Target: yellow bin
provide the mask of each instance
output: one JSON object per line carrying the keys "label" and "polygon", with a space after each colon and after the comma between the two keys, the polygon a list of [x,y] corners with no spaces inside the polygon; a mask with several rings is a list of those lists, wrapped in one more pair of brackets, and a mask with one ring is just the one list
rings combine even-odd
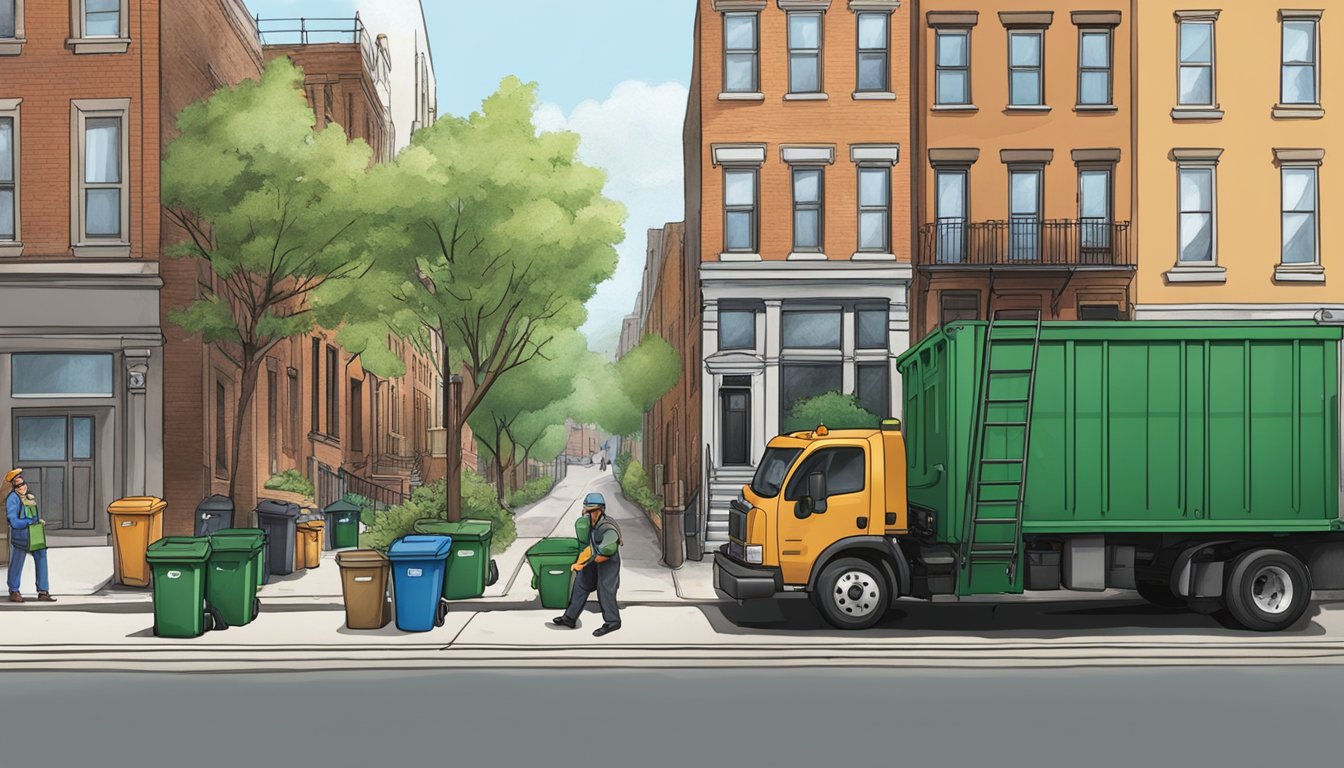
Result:
{"label": "yellow bin", "polygon": [[325,520],[314,519],[296,523],[296,534],[295,570],[302,568],[315,568],[320,567],[320,560],[324,535]]}
{"label": "yellow bin", "polygon": [[108,508],[113,536],[114,560],[114,581],[127,586],[146,587],[150,585],[150,571],[146,558],[149,545],[163,537],[163,513],[167,503],[158,497],[127,497],[112,502]]}

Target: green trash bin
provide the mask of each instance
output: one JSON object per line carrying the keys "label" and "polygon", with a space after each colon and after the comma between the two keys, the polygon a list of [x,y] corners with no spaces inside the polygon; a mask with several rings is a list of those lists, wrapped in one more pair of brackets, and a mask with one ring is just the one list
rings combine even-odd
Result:
{"label": "green trash bin", "polygon": [[211,536],[211,549],[206,587],[208,604],[217,610],[229,626],[240,626],[252,623],[260,609],[260,601],[257,595],[257,574],[260,563],[260,554],[265,544],[265,532],[260,530],[249,531],[233,529],[228,534],[218,533]]}
{"label": "green trash bin", "polygon": [[359,547],[358,543],[361,508],[343,500],[337,500],[323,509],[326,523],[326,549],[335,550]]}
{"label": "green trash bin", "polygon": [[542,606],[549,609],[563,609],[568,606],[573,575],[572,566],[577,560],[580,550],[577,539],[572,537],[543,538],[527,550],[526,556],[533,573],[532,586],[538,590]]}
{"label": "green trash bin", "polygon": [[238,536],[250,538],[259,536],[263,548],[256,554],[255,561],[256,581],[258,590],[267,583],[269,574],[266,567],[267,537],[265,530],[258,528],[229,528],[217,531],[211,534],[211,538],[219,536]]}
{"label": "green trash bin", "polygon": [[491,582],[490,578],[491,568],[490,551],[493,529],[490,522],[475,520],[466,520],[454,522],[431,518],[417,520],[413,527],[414,533],[429,535],[446,535],[452,539],[452,547],[445,572],[443,597],[450,600],[479,598]]}
{"label": "green trash bin", "polygon": [[206,631],[226,626],[216,611],[207,607],[206,600],[207,567],[211,552],[211,542],[205,538],[183,537],[166,537],[151,543],[147,551],[146,558],[151,570],[154,611],[154,634],[159,637],[182,638],[198,637]]}

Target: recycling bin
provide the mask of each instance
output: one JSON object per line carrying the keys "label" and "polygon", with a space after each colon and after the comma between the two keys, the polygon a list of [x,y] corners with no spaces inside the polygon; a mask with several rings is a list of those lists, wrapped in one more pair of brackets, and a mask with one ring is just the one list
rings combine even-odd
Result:
{"label": "recycling bin", "polygon": [[489,556],[493,529],[491,524],[485,521],[467,520],[456,522],[429,518],[416,521],[412,527],[416,534],[433,534],[449,536],[454,544],[446,565],[443,597],[448,600],[476,598],[482,596],[489,581],[491,560]]}
{"label": "recycling bin", "polygon": [[196,509],[195,528],[195,537],[208,536],[216,531],[233,527],[234,511],[233,501],[228,497],[221,495],[212,495],[201,502]]}
{"label": "recycling bin", "polygon": [[256,582],[258,589],[266,584],[268,580],[267,560],[266,555],[268,547],[267,536],[265,530],[258,528],[229,528],[212,533],[210,537],[212,541],[217,538],[227,536],[261,537],[262,545],[256,554],[255,559]]}
{"label": "recycling bin", "polygon": [[261,608],[257,594],[258,585],[256,573],[266,536],[260,529],[249,532],[210,536],[210,552],[206,583],[206,596],[208,604],[214,607],[229,626],[241,626],[252,622]]}
{"label": "recycling bin", "polygon": [[152,570],[154,621],[154,634],[159,637],[180,638],[194,638],[213,628],[221,629],[227,626],[217,612],[206,605],[207,568],[212,551],[209,539],[190,537],[163,537],[148,546],[145,558]]}
{"label": "recycling bin", "polygon": [[392,566],[396,622],[398,629],[409,632],[428,631],[443,624],[447,611],[447,602],[442,599],[442,587],[446,562],[451,549],[452,540],[449,536],[431,535],[408,535],[393,542],[386,554]]}
{"label": "recycling bin", "polygon": [[338,551],[336,561],[340,570],[347,628],[357,630],[370,630],[383,628],[390,621],[391,605],[387,598],[390,564],[386,557],[374,550],[357,550]]}
{"label": "recycling bin", "polygon": [[574,573],[571,567],[577,560],[580,550],[578,540],[573,537],[543,538],[527,550],[526,557],[533,573],[532,587],[538,590],[542,606],[549,609],[563,609],[568,607]]}
{"label": "recycling bin", "polygon": [[301,510],[296,504],[268,499],[264,499],[259,502],[256,511],[259,527],[266,531],[267,543],[266,560],[270,575],[287,575],[293,573],[296,567],[295,558],[297,533],[296,524]]}
{"label": "recycling bin", "polygon": [[163,538],[163,513],[167,503],[156,497],[126,497],[112,502],[108,508],[110,523],[113,532],[114,576],[115,581],[126,586],[145,587],[150,585],[151,571],[146,558],[147,551],[151,544]]}
{"label": "recycling bin", "polygon": [[343,500],[339,500],[329,505],[323,510],[326,526],[325,534],[326,549],[344,549],[358,547],[358,540],[361,508]]}
{"label": "recycling bin", "polygon": [[321,556],[324,534],[325,522],[322,516],[310,513],[299,517],[296,523],[296,537],[295,570],[320,567]]}

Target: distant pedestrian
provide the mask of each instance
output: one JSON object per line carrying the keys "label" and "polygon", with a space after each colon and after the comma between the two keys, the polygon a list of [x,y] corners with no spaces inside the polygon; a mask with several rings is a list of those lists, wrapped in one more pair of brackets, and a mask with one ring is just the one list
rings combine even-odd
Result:
{"label": "distant pedestrian", "polygon": [[30,528],[42,523],[34,496],[30,493],[22,474],[23,470],[16,468],[5,474],[4,481],[10,490],[5,499],[6,512],[10,530],[10,557],[7,578],[10,602],[21,603],[25,601],[20,592],[20,584],[26,555],[31,555],[35,563],[38,601],[55,602],[55,598],[50,595],[48,575],[47,553],[44,540],[39,547],[32,541]]}
{"label": "distant pedestrian", "polygon": [[583,514],[576,522],[576,535],[581,545],[586,545],[585,550],[573,567],[579,573],[574,581],[569,606],[563,615],[554,619],[553,625],[576,629],[578,618],[593,591],[597,591],[604,624],[592,633],[598,638],[620,629],[621,623],[617,601],[617,592],[619,587],[621,535],[618,526],[605,515],[605,500],[601,493],[590,493],[585,497]]}
{"label": "distant pedestrian", "polygon": [[600,471],[604,473],[607,469],[608,463],[607,458],[605,454],[603,454],[600,461]]}

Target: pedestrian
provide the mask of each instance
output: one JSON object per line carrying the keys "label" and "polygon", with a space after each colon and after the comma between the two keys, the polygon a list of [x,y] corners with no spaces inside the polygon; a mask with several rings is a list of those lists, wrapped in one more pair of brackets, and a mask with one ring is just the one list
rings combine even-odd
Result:
{"label": "pedestrian", "polygon": [[577,620],[592,592],[596,589],[604,623],[593,634],[600,637],[620,629],[621,625],[617,600],[620,571],[619,549],[622,542],[618,526],[605,513],[605,499],[601,493],[590,493],[585,497],[583,513],[576,522],[575,528],[578,541],[587,548],[572,568],[579,572],[574,581],[569,606],[563,615],[552,620],[554,625],[577,629]]}
{"label": "pedestrian", "polygon": [[26,602],[20,592],[20,583],[26,555],[31,554],[35,564],[36,572],[37,600],[45,602],[56,602],[50,593],[45,536],[40,541],[34,541],[33,530],[42,530],[45,535],[44,528],[33,529],[42,524],[35,498],[29,491],[21,469],[15,468],[5,474],[4,481],[10,490],[5,499],[6,512],[10,531],[10,557],[7,578],[10,602],[19,603]]}
{"label": "pedestrian", "polygon": [[607,458],[605,453],[601,455],[600,466],[600,472],[605,472],[607,468],[608,464]]}

